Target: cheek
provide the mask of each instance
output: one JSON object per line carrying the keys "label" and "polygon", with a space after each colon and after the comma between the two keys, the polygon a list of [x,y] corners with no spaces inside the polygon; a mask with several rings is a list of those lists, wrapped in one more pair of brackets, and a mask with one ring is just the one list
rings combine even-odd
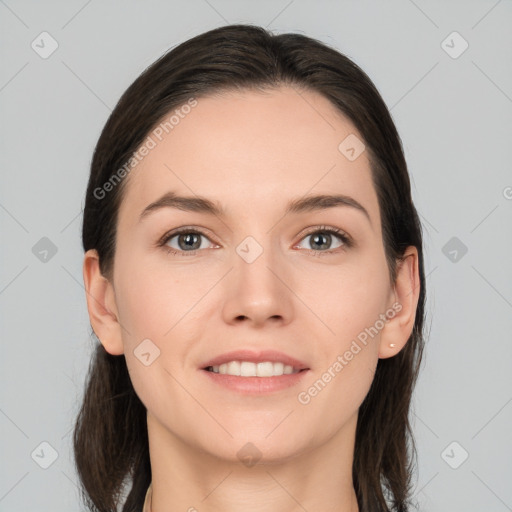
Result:
{"label": "cheek", "polygon": [[375,368],[378,361],[377,354],[371,345],[364,346],[363,344],[355,345],[342,343],[338,350],[333,350],[327,360],[328,362],[312,374],[308,381],[298,390],[297,399],[301,419],[304,419],[304,431],[317,431],[320,437],[328,439],[338,432],[353,419],[369,391],[374,377]]}
{"label": "cheek", "polygon": [[182,362],[187,361],[188,345],[182,342],[190,337],[187,331],[194,310],[189,311],[204,293],[189,279],[175,277],[178,271],[144,265],[140,259],[138,267],[125,266],[118,274],[119,315],[121,323],[126,327],[122,332],[125,357],[131,380],[137,394],[146,407],[151,410],[165,409],[164,404],[181,403],[183,392],[172,376],[181,381]]}
{"label": "cheek", "polygon": [[385,260],[360,258],[357,262],[340,268],[338,272],[324,277],[316,291],[320,315],[333,332],[323,339],[332,341],[324,345],[326,355],[324,365],[317,370],[308,383],[310,387],[304,390],[302,403],[310,401],[312,408],[318,408],[318,415],[332,404],[337,404],[331,411],[333,421],[346,419],[346,416],[356,411],[369,391],[378,361],[379,342],[386,312],[389,289]]}
{"label": "cheek", "polygon": [[327,335],[331,334],[341,347],[366,328],[373,326],[385,312],[389,288],[387,280],[387,268],[382,265],[375,265],[362,259],[359,261],[352,261],[346,264],[342,264],[337,268],[332,267],[318,270],[313,276],[310,269],[308,279],[297,278],[302,283],[298,294],[304,303],[315,315],[322,322],[318,322]]}
{"label": "cheek", "polygon": [[374,316],[378,319],[379,309],[375,304],[370,306],[366,301],[345,302],[343,312],[330,320],[335,336],[327,335],[324,339],[322,359],[316,367],[308,380],[301,389],[297,398],[299,403],[306,406],[305,410],[311,419],[317,416],[326,420],[332,430],[345,423],[358,409],[370,389],[378,360],[380,330],[374,328],[375,321]]}
{"label": "cheek", "polygon": [[142,259],[119,268],[118,281],[116,297],[120,319],[134,338],[149,338],[162,339],[172,335],[169,331],[173,329],[185,320],[187,313],[201,297],[207,284],[196,278],[197,273],[192,275],[185,274],[176,267],[172,268],[164,265],[154,266],[144,263]]}

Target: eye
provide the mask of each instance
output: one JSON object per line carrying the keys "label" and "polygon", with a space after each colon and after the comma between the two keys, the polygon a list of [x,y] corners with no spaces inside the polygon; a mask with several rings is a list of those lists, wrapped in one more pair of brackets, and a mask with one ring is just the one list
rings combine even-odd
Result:
{"label": "eye", "polygon": [[[208,244],[203,244],[202,238],[209,240],[209,238],[203,233],[195,229],[184,227],[167,234],[158,242],[158,245],[163,247],[169,253],[186,256],[195,255],[198,250],[207,248]],[[170,241],[173,245],[169,245]],[[174,242],[173,239],[177,239]]]}
{"label": "eye", "polygon": [[[191,256],[196,255],[199,250],[208,248],[208,244],[201,239],[208,240],[214,245],[206,234],[196,229],[185,226],[164,235],[156,245],[163,247],[170,254],[181,256]],[[338,228],[321,226],[316,227],[304,236],[303,239],[311,238],[310,245],[312,248],[307,250],[318,255],[337,253],[353,246],[353,242],[349,236]],[[338,240],[338,245],[332,249],[333,237]],[[293,247],[300,247],[300,244]]]}
{"label": "eye", "polygon": [[[348,248],[353,245],[349,236],[338,228],[334,228],[322,226],[323,227],[316,227],[314,231],[310,231],[302,240],[310,239],[309,245],[311,246],[311,251],[318,254],[330,254],[340,252],[339,249]],[[332,249],[333,237],[339,241],[338,245]],[[294,247],[298,247],[301,245],[297,245]]]}

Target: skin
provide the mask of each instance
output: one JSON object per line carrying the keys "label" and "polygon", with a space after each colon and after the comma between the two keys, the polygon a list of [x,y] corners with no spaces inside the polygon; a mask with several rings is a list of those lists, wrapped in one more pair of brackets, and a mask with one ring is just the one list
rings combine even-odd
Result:
{"label": "skin", "polygon": [[[142,160],[129,176],[119,214],[113,283],[101,276],[97,253],[93,249],[85,254],[83,270],[91,325],[108,353],[124,354],[135,390],[146,407],[153,482],[152,512],[168,510],[230,511],[358,511],[351,475],[358,409],[370,387],[378,359],[394,356],[402,349],[412,332],[419,293],[418,256],[416,248],[408,247],[395,284],[389,281],[382,237],[379,207],[366,151],[351,162],[337,149],[342,140],[357,129],[326,99],[317,93],[283,87],[265,93],[250,91],[223,94],[198,99],[198,105]],[[200,364],[215,356],[237,348],[277,349],[305,362],[311,370],[302,384],[270,395],[244,396],[213,384],[199,369]],[[350,346],[359,333],[374,324],[397,301],[402,308],[306,406],[297,400],[298,393],[308,389]],[[190,196],[199,195],[220,203],[226,210],[226,218],[168,208],[159,209],[138,222],[142,209],[168,191]],[[370,221],[355,208],[342,207],[282,216],[287,202],[304,195],[322,194],[347,194],[362,204],[369,213]],[[168,230],[190,225],[205,232],[200,249],[190,257],[176,236],[166,244],[183,251],[183,256],[170,254],[156,243]],[[306,227],[337,227],[352,238],[355,246],[344,248],[334,234],[329,247],[320,250]],[[261,245],[263,253],[251,264],[239,256],[235,249],[249,235]],[[160,356],[147,367],[132,352],[147,337],[160,349]],[[244,465],[236,454],[249,441],[261,452],[261,459],[253,466]],[[319,255],[330,248],[338,252]]]}

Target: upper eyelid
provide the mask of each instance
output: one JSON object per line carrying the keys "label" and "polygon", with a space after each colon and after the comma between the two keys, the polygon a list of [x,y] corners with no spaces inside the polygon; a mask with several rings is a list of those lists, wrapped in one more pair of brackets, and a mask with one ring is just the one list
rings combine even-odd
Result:
{"label": "upper eyelid", "polygon": [[159,239],[158,244],[159,245],[167,243],[170,239],[181,234],[185,233],[189,233],[191,232],[196,233],[209,239],[213,243],[215,243],[205,231],[207,231],[206,228],[199,228],[184,226],[176,229],[175,230],[171,230],[167,232]]}

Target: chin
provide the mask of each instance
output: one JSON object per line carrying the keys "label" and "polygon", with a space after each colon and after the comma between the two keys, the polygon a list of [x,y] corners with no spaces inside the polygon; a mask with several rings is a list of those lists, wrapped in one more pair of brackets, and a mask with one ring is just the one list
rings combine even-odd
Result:
{"label": "chin", "polygon": [[275,465],[283,463],[296,457],[306,450],[305,446],[301,447],[298,443],[297,435],[293,436],[288,432],[283,432],[284,435],[278,435],[276,431],[268,435],[272,428],[260,433],[250,434],[247,432],[237,435],[232,431],[233,438],[226,435],[221,443],[217,437],[213,444],[211,438],[207,439],[208,445],[206,448],[212,456],[230,463],[241,463],[247,467],[251,467],[256,464],[260,465],[263,464]]}

